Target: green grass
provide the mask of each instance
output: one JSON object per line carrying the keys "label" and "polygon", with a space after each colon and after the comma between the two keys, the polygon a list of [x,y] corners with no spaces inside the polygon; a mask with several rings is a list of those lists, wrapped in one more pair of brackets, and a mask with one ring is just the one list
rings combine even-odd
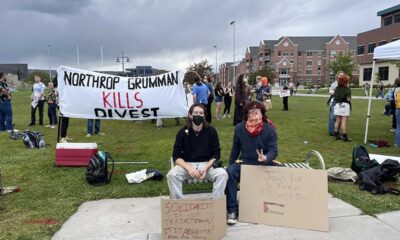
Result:
{"label": "green grass", "polygon": [[[143,197],[169,195],[166,180],[160,182],[148,181],[134,185],[128,184],[124,174],[146,168],[159,170],[166,174],[170,166],[168,160],[171,154],[176,132],[179,128],[172,119],[166,121],[167,128],[158,129],[148,121],[139,122],[123,121],[103,121],[101,126],[106,135],[86,138],[86,120],[78,119],[71,119],[68,135],[76,142],[97,142],[100,150],[110,151],[116,161],[149,161],[148,165],[117,165],[112,181],[109,185],[98,187],[89,186],[85,180],[85,168],[54,168],[56,137],[56,129],[49,129],[37,126],[32,129],[44,132],[47,145],[45,149],[27,150],[21,140],[16,141],[10,140],[5,132],[0,134],[0,169],[3,174],[3,184],[7,186],[19,185],[23,191],[6,195],[3,204],[5,209],[0,211],[0,239],[49,239],[84,201],[109,198]],[[367,100],[354,100],[352,116],[349,121],[349,135],[354,141],[350,143],[333,140],[327,133],[328,110],[326,104],[326,98],[289,97],[289,112],[281,111],[282,103],[280,98],[273,96],[273,109],[268,113],[276,125],[279,139],[279,160],[283,162],[301,161],[309,150],[316,149],[323,155],[327,168],[335,166],[349,167],[352,159],[351,153],[355,144],[363,143]],[[373,214],[400,209],[400,203],[397,196],[388,195],[376,196],[358,190],[358,185],[329,182],[329,192],[369,214]],[[394,133],[389,131],[392,119],[382,114],[385,101],[372,101],[372,115],[369,131],[369,139],[387,139],[392,145],[394,141]],[[17,129],[26,129],[30,119],[29,91],[20,91],[13,94],[14,119]],[[225,165],[229,156],[233,134],[232,118],[219,121],[214,120],[213,124],[219,132],[222,150],[222,155]],[[398,155],[399,150],[394,148],[368,148],[371,153]],[[34,221],[52,219],[59,223],[51,225],[28,223]],[[316,160],[314,166],[318,165]]]}
{"label": "green grass", "polygon": [[[351,88],[352,96],[365,96],[365,92],[363,88]],[[328,88],[322,88],[318,90],[319,91],[314,93],[318,94],[328,95],[329,90],[328,89]],[[302,89],[297,91],[299,92],[297,93],[306,94],[308,93],[308,89]],[[377,93],[377,89],[375,88],[374,87],[372,94],[373,97],[375,97]],[[389,89],[384,89],[384,95],[388,90]]]}

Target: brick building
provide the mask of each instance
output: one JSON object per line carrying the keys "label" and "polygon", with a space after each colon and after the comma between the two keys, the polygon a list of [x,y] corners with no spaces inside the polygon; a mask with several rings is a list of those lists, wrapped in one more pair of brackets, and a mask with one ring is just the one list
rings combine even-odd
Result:
{"label": "brick building", "polygon": [[[359,66],[360,85],[364,85],[365,81],[370,81],[372,77],[372,65],[374,48],[396,40],[400,39],[400,4],[395,6],[378,12],[377,16],[381,17],[381,25],[379,28],[357,34],[357,55],[356,59]],[[381,81],[386,85],[391,85],[394,83],[394,79],[399,76],[399,69],[390,61],[380,60],[376,61],[375,72],[374,74],[378,74]]]}

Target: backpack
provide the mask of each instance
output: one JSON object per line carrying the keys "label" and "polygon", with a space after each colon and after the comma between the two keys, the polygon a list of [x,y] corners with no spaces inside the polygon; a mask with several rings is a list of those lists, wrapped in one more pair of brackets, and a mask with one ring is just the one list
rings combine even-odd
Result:
{"label": "backpack", "polygon": [[44,148],[45,144],[45,142],[43,136],[45,136],[41,133],[40,132],[27,130],[28,131],[24,131],[23,134],[22,139],[25,146],[30,149],[39,148]]}
{"label": "backpack", "polygon": [[[100,151],[93,155],[89,162],[87,167],[86,178],[87,182],[92,185],[103,185],[108,184],[111,180],[112,175],[114,170],[114,162],[109,152],[104,152]],[[112,168],[110,173],[108,172],[107,167],[107,163],[108,159],[111,159],[112,163]]]}
{"label": "backpack", "polygon": [[370,169],[360,172],[358,176],[360,180],[360,184],[359,188],[362,190],[366,190],[371,192],[373,194],[381,194],[390,193],[398,195],[400,194],[400,191],[392,188],[388,188],[384,186],[384,182],[393,179],[395,175],[400,174],[400,163],[394,160],[387,159],[380,165]]}
{"label": "backpack", "polygon": [[353,149],[352,157],[352,161],[351,168],[354,172],[358,173],[363,171],[374,167],[379,165],[379,163],[374,159],[370,160],[369,154],[365,146],[361,145],[356,145]]}
{"label": "backpack", "polygon": [[351,181],[355,184],[358,178],[357,175],[354,171],[349,168],[336,167],[332,167],[327,170],[328,178],[328,180],[335,181]]}

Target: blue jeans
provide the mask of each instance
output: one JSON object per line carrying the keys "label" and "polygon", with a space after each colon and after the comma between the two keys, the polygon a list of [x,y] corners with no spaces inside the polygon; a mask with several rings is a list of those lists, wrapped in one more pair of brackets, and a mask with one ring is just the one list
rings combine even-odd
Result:
{"label": "blue jeans", "polygon": [[[90,134],[94,134],[92,133],[96,134],[100,132],[100,119],[88,119],[87,124],[87,133]],[[93,126],[94,125],[95,130],[93,133]]]}
{"label": "blue jeans", "polygon": [[400,109],[398,108],[397,107],[395,112],[396,120],[396,143],[397,147],[400,147]]}
{"label": "blue jeans", "polygon": [[52,125],[57,125],[57,104],[55,103],[49,103],[48,106],[48,112],[49,124]]}
{"label": "blue jeans", "polygon": [[12,130],[13,126],[12,125],[13,116],[11,102],[10,100],[6,100],[2,103],[0,103],[0,131],[8,130]]}
{"label": "blue jeans", "polygon": [[229,166],[226,170],[228,174],[228,179],[226,187],[227,207],[227,212],[230,213],[234,213],[238,214],[238,210],[237,191],[238,184],[240,181],[240,175],[241,167],[239,164],[233,163],[229,165]]}
{"label": "blue jeans", "polygon": [[328,129],[328,133],[332,135],[334,134],[334,129],[335,119],[336,119],[334,115],[334,105],[336,104],[334,100],[330,106],[329,111],[329,118]]}

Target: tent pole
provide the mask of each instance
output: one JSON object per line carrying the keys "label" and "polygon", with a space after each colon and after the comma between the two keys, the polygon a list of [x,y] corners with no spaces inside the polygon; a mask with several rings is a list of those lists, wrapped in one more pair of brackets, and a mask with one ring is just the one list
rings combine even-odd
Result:
{"label": "tent pole", "polygon": [[372,93],[374,81],[374,79],[375,71],[374,73],[375,67],[375,60],[373,60],[372,70],[371,77],[370,91],[368,101],[368,108],[367,113],[366,126],[365,133],[364,144],[368,143],[367,142],[368,131],[370,116],[371,107]]}

